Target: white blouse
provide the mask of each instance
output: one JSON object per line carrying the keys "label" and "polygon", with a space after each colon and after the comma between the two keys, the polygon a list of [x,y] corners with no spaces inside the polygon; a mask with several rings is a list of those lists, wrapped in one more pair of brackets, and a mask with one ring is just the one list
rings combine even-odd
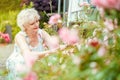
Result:
{"label": "white blouse", "polygon": [[[16,65],[23,64],[25,64],[25,61],[22,55],[21,56],[21,51],[18,45],[15,43],[14,47],[14,51],[13,52],[6,61],[6,68],[7,68],[9,72],[6,78],[8,78],[5,80],[17,80],[19,73],[16,69]],[[30,46],[29,41],[29,39],[25,32],[21,31],[20,30],[20,34],[23,34],[25,38],[29,48],[30,48],[31,51],[40,51],[38,52],[44,51],[43,43],[43,39],[41,38],[42,36],[41,32],[43,31],[39,29],[38,32],[39,41],[38,45],[34,47]]]}

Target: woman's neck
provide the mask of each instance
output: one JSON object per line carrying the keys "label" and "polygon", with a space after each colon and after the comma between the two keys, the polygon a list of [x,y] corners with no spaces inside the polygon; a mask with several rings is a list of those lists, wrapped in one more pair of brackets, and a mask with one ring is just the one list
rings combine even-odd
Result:
{"label": "woman's neck", "polygon": [[26,32],[27,36],[28,36],[30,41],[30,45],[34,47],[35,46],[38,44],[38,37],[37,32],[32,32],[34,33],[28,32]]}

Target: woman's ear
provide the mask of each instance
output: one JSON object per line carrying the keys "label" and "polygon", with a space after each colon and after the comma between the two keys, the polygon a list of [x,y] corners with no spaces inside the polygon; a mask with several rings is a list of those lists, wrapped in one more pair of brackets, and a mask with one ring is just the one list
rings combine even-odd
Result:
{"label": "woman's ear", "polygon": [[23,30],[26,31],[28,26],[30,26],[26,23],[24,24],[23,25]]}

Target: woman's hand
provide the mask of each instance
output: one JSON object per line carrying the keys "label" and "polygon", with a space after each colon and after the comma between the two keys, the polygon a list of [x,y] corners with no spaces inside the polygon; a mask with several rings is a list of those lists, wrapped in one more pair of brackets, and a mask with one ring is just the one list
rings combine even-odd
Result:
{"label": "woman's hand", "polygon": [[51,54],[55,53],[60,49],[58,48],[53,48],[55,49],[50,49],[48,53],[45,54],[45,56],[49,56]]}
{"label": "woman's hand", "polygon": [[60,45],[59,49],[62,50],[66,49],[68,46],[69,45]]}

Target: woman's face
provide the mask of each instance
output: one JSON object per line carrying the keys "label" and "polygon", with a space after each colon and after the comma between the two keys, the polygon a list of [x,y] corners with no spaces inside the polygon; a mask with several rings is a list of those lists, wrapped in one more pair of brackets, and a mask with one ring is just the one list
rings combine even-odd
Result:
{"label": "woman's face", "polygon": [[25,31],[36,32],[38,31],[39,27],[39,19],[35,18],[35,19],[30,21],[24,25],[25,29]]}

